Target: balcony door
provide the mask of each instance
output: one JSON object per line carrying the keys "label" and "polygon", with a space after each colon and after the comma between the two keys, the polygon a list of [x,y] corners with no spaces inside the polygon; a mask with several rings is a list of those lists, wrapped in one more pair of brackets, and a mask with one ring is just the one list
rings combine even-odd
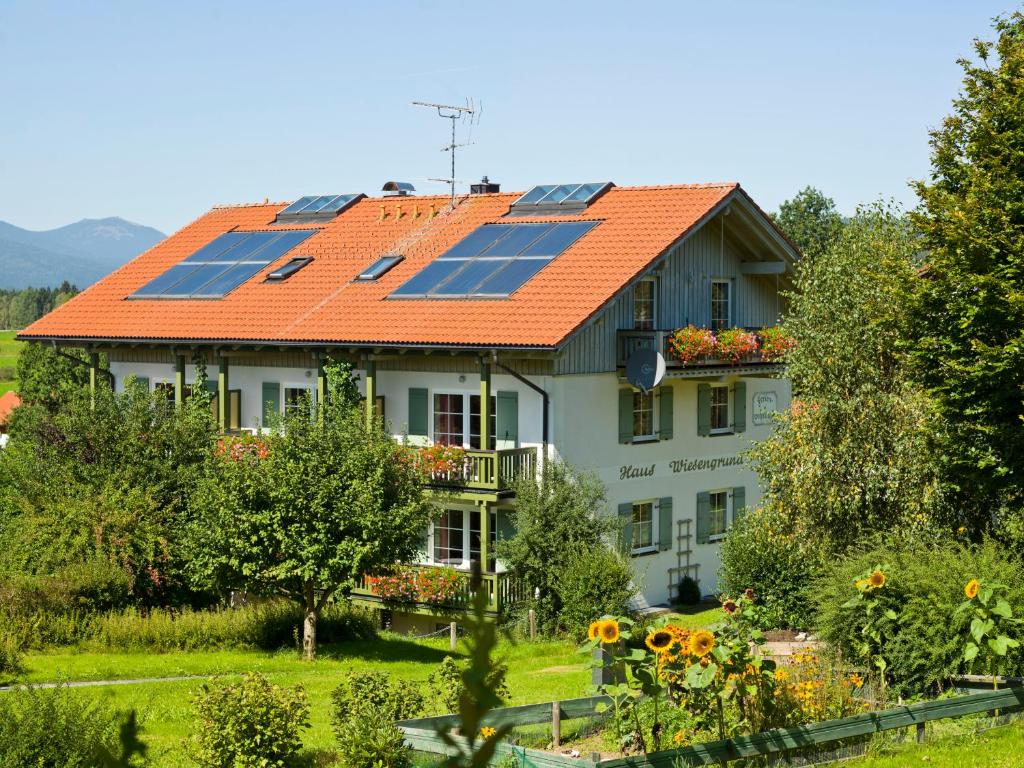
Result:
{"label": "balcony door", "polygon": [[[462,569],[470,569],[472,561],[481,559],[481,514],[479,509],[445,509],[439,518],[431,524],[430,534],[429,565],[445,565]],[[497,536],[498,519],[496,510],[489,511],[489,553],[485,571],[493,572],[496,565],[494,553]]]}
{"label": "balcony door", "polygon": [[[480,449],[480,395],[464,393],[438,393],[433,395],[433,443],[438,444],[449,445]],[[490,410],[490,435],[488,448],[494,450],[496,446],[496,396],[492,395]]]}

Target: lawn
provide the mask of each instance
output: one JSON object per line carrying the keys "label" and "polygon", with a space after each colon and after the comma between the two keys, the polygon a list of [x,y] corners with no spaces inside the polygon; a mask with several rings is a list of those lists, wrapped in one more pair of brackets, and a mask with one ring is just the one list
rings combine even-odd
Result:
{"label": "lawn", "polygon": [[975,768],[1020,768],[1024,751],[1024,724],[1019,721],[1010,725],[993,729],[980,733],[964,732],[921,745],[910,743],[886,749],[877,755],[842,763],[850,768],[906,768],[925,765],[931,768],[961,768],[966,765]]}
{"label": "lawn", "polygon": [[[188,675],[236,675],[246,671],[258,671],[279,685],[302,685],[309,695],[313,727],[305,733],[304,744],[313,749],[330,749],[334,743],[330,727],[330,692],[337,684],[340,672],[379,670],[409,680],[424,680],[449,651],[447,639],[412,641],[396,635],[384,634],[377,640],[322,646],[316,663],[303,662],[293,650],[274,653],[223,651],[154,654],[138,653],[92,653],[68,651],[29,654],[25,661],[27,682],[108,680]],[[156,682],[73,689],[73,695],[103,698],[122,708],[137,708],[144,718],[145,736],[155,766],[166,768],[190,765],[184,751],[192,723],[190,698],[204,680]],[[509,666],[508,680],[513,704],[533,703],[588,695],[590,672],[572,644],[564,641],[502,643],[497,656]]]}
{"label": "lawn", "polygon": [[19,353],[23,343],[14,340],[17,331],[0,331],[0,395],[9,390],[16,388],[17,382],[13,380],[13,374],[8,374],[7,369],[13,370],[16,366]]}

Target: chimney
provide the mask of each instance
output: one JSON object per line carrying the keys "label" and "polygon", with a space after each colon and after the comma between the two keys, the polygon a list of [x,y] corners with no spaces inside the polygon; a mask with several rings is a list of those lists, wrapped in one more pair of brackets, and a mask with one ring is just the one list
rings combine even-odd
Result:
{"label": "chimney", "polygon": [[497,193],[500,192],[500,184],[491,182],[485,174],[479,183],[471,185],[470,193],[474,195],[493,193]]}
{"label": "chimney", "polygon": [[407,196],[416,191],[412,183],[395,181],[387,181],[382,188],[382,192],[387,196]]}

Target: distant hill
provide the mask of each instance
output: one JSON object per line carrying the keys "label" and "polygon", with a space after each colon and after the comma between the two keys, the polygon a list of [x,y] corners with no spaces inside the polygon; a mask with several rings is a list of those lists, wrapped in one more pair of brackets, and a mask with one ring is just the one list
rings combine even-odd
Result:
{"label": "distant hill", "polygon": [[27,230],[0,220],[0,288],[19,289],[27,287],[56,286],[66,280],[83,289],[165,238],[164,234],[153,228],[132,223],[117,217],[100,219],[86,219],[55,229],[44,231]]}

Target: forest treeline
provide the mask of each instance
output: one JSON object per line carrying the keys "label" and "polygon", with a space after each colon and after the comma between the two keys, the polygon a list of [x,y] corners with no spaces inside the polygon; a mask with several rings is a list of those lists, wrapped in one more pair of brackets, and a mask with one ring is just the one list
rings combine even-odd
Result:
{"label": "forest treeline", "polygon": [[0,330],[20,330],[67,301],[79,292],[76,286],[65,281],[59,287],[53,288],[0,289]]}

